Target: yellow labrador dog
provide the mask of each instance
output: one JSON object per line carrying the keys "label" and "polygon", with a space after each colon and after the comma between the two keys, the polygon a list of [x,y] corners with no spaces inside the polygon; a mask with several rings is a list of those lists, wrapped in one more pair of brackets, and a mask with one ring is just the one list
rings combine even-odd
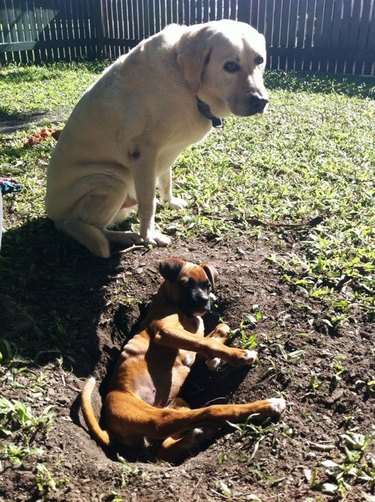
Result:
{"label": "yellow labrador dog", "polygon": [[[58,229],[64,231],[84,245],[95,255],[105,258],[110,256],[110,243],[114,242],[123,247],[142,242],[168,246],[170,239],[155,228],[156,186],[162,201],[175,209],[185,206],[185,200],[172,196],[171,185],[171,166],[181,151],[187,146],[200,140],[228,114],[247,116],[263,112],[269,100],[263,81],[266,53],[264,37],[247,24],[229,20],[223,20],[192,26],[170,25],[159,33],[142,42],[130,52],[114,62],[84,94],[74,109],[60,136],[48,168],[46,206],[48,216],[53,219]],[[123,220],[131,207],[137,205],[140,224],[139,234],[110,230],[110,226]]]}

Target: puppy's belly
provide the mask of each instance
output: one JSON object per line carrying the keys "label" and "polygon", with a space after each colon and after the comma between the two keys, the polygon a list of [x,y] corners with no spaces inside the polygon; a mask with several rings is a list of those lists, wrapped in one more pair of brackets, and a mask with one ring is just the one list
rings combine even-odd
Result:
{"label": "puppy's belly", "polygon": [[149,374],[147,373],[140,373],[135,377],[133,382],[135,390],[135,394],[143,401],[151,405],[158,405],[155,403],[156,393],[156,389]]}

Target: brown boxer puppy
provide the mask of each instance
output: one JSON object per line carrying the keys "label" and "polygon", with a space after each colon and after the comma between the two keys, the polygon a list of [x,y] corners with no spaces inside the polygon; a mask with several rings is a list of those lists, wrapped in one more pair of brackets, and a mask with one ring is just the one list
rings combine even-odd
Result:
{"label": "brown boxer puppy", "polygon": [[109,445],[114,441],[129,444],[143,438],[163,440],[159,456],[172,462],[178,462],[188,455],[199,451],[200,443],[228,421],[239,422],[254,414],[264,417],[281,415],[285,408],[285,401],[280,397],[243,404],[213,405],[192,410],[177,396],[198,354],[205,358],[209,368],[217,367],[221,360],[233,365],[253,364],[257,352],[225,346],[224,343],[230,328],[221,322],[208,336],[204,337],[204,325],[201,317],[210,306],[209,293],[215,282],[218,272],[208,264],[198,265],[174,258],[169,258],[160,263],[160,272],[165,280],[154,297],[140,331],[124,347],[114,372],[104,404],[107,430],[100,429],[91,404],[91,395],[95,385],[95,378],[89,378],[82,389],[81,404],[83,415],[92,437],[101,445]]}

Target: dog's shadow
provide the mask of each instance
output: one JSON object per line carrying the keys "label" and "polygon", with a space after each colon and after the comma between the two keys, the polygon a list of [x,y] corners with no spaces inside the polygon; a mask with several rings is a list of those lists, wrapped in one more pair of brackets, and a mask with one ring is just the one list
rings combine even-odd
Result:
{"label": "dog's shadow", "polygon": [[61,357],[64,366],[79,376],[87,376],[95,367],[101,356],[97,331],[99,319],[106,302],[104,292],[105,286],[111,282],[119,263],[119,254],[114,253],[110,259],[103,260],[92,255],[82,246],[69,237],[57,231],[50,220],[40,218],[8,231],[3,236],[2,247],[0,255],[0,302],[2,307],[0,315],[0,338],[7,340],[19,359],[28,360],[30,364],[44,365]]}

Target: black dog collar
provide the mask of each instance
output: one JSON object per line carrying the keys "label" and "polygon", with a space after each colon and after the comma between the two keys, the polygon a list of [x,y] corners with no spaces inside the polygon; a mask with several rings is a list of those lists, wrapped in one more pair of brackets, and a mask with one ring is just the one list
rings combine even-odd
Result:
{"label": "black dog collar", "polygon": [[220,118],[213,115],[211,112],[209,105],[204,102],[197,97],[197,107],[199,112],[206,118],[210,120],[211,120],[213,127],[217,128],[222,126],[223,124],[223,119]]}

